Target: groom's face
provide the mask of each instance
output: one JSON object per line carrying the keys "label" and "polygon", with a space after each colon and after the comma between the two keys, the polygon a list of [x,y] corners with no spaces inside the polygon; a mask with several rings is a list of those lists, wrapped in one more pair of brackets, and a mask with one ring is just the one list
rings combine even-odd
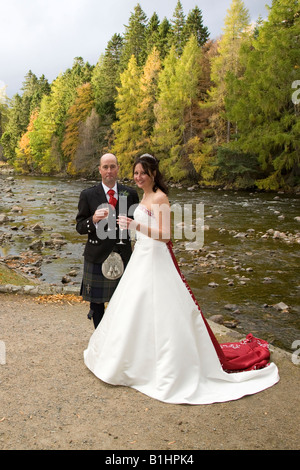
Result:
{"label": "groom's face", "polygon": [[114,186],[118,176],[119,167],[115,156],[111,154],[107,154],[107,155],[102,156],[100,162],[99,171],[101,175],[103,183],[107,186],[112,188]]}

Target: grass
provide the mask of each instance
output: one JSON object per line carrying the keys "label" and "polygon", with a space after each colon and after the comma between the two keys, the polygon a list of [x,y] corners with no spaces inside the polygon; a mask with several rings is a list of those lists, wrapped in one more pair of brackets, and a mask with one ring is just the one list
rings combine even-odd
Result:
{"label": "grass", "polygon": [[35,285],[34,283],[24,276],[11,269],[7,267],[4,263],[0,262],[0,285],[3,285],[10,284],[18,286],[31,285]]}

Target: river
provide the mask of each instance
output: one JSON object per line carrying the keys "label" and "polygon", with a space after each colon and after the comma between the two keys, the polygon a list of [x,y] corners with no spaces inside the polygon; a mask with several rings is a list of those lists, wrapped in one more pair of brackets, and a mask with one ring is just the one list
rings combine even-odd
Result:
{"label": "river", "polygon": [[[185,240],[173,240],[174,249],[181,268],[199,303],[205,316],[220,315],[242,333],[251,332],[289,351],[293,349],[293,341],[300,340],[299,263],[299,248],[300,212],[300,196],[276,193],[240,192],[212,189],[189,188],[175,186],[170,188],[170,202],[181,206],[192,204],[194,220],[196,216],[195,206],[204,207],[204,245],[199,251],[190,251]],[[0,214],[6,213],[10,220],[0,225],[1,246],[0,254],[2,258],[28,251],[30,243],[38,238],[42,243],[41,253],[43,258],[40,268],[39,281],[61,285],[63,276],[73,271],[71,283],[80,285],[82,272],[84,238],[75,231],[75,219],[79,195],[81,190],[97,183],[96,181],[70,180],[48,177],[28,177],[18,176],[10,177],[2,175],[0,179]],[[54,231],[64,236],[65,243],[55,249],[47,243]],[[36,224],[40,224],[44,230],[37,234],[31,228]],[[22,212],[16,213],[11,212],[12,207],[17,205],[22,207]],[[273,306],[283,302],[288,308],[278,309]]]}

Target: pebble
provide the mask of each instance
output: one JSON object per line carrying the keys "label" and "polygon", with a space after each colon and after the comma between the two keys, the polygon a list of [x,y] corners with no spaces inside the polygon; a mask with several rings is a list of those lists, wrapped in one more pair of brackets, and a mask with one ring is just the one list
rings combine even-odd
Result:
{"label": "pebble", "polygon": [[279,302],[279,303],[274,305],[273,307],[277,310],[287,310],[289,308],[288,305],[287,305],[283,302]]}

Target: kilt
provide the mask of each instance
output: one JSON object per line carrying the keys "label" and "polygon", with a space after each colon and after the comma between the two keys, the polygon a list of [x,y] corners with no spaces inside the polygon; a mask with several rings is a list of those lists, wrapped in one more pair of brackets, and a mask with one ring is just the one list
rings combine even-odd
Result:
{"label": "kilt", "polygon": [[102,273],[102,264],[96,263],[92,263],[86,260],[84,260],[83,276],[82,281],[80,293],[84,300],[95,303],[104,303],[109,301],[115,290],[119,282],[120,278],[115,280],[110,280],[104,277]]}

